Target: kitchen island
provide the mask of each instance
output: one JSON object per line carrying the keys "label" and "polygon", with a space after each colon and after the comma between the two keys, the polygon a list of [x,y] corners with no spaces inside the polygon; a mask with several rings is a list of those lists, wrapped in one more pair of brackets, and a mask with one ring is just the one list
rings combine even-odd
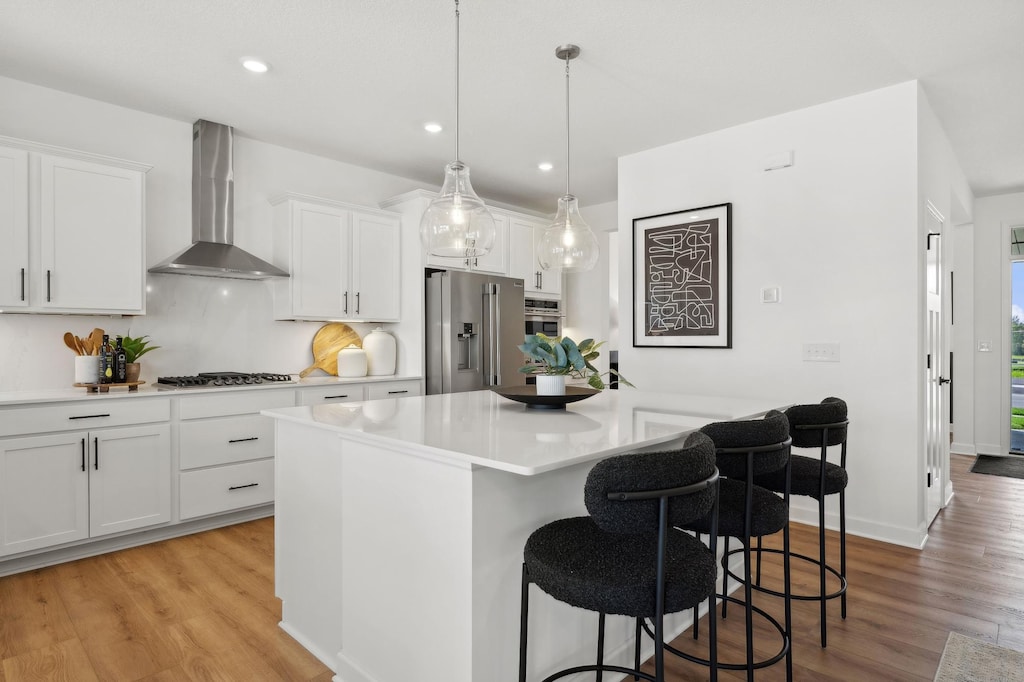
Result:
{"label": "kitchen island", "polygon": [[[690,431],[714,421],[755,417],[783,402],[624,391],[606,391],[557,411],[533,410],[488,391],[267,410],[262,413],[276,419],[276,591],[283,604],[281,627],[330,667],[341,682],[500,682],[517,679],[522,548],[530,532],[554,519],[585,514],[583,484],[594,462],[619,453],[674,447]],[[529,679],[537,679],[554,670],[594,658],[597,615],[563,605],[537,591],[532,599],[530,613]],[[608,658],[631,659],[632,623],[611,617],[605,642]],[[680,614],[674,624],[678,630],[688,616]]]}

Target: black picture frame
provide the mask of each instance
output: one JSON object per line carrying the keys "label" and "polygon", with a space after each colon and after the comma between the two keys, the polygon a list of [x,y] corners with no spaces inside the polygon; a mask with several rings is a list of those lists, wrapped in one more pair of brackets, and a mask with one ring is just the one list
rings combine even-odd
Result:
{"label": "black picture frame", "polygon": [[633,219],[633,347],[732,348],[731,292],[731,233],[732,203],[725,203]]}

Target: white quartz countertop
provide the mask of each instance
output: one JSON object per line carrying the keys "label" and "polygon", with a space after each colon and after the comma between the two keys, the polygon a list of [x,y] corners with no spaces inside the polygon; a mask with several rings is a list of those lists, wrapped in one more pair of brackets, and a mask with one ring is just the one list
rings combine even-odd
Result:
{"label": "white quartz countertop", "polygon": [[397,448],[412,454],[464,464],[482,466],[524,475],[533,475],[641,448],[654,449],[710,422],[758,417],[770,409],[786,408],[790,403],[780,400],[713,397],[627,390],[607,390],[585,400],[568,405],[565,410],[534,410],[488,390],[349,403],[339,403],[267,410],[261,413],[285,421],[338,432],[340,436]]}
{"label": "white quartz countertop", "polygon": [[0,391],[0,406],[20,405],[81,400],[132,399],[160,396],[167,397],[190,395],[210,395],[214,393],[274,389],[290,389],[323,386],[390,382],[422,379],[418,376],[386,375],[388,376],[370,376],[355,378],[341,378],[333,376],[308,377],[291,383],[281,382],[235,386],[158,389],[155,384],[143,384],[134,392],[122,387],[111,388],[107,393],[90,393],[84,387],[70,387],[66,388],[10,391]]}

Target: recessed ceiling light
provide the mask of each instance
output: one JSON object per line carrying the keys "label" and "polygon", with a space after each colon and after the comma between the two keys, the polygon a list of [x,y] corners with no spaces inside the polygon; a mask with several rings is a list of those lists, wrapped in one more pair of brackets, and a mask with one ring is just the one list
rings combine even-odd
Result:
{"label": "recessed ceiling light", "polygon": [[269,64],[262,60],[251,57],[246,57],[241,60],[242,66],[249,71],[256,73],[266,73],[269,69]]}
{"label": "recessed ceiling light", "polygon": [[538,164],[538,169],[545,172],[551,171],[553,168],[553,164],[549,162],[542,162]]}
{"label": "recessed ceiling light", "polygon": [[424,130],[430,133],[435,134],[440,132],[444,129],[439,123],[429,122],[424,125]]}

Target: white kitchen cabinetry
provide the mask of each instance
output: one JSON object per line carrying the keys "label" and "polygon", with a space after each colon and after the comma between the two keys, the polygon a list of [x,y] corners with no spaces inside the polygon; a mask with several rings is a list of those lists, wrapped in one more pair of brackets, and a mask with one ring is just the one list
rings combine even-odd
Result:
{"label": "white kitchen cabinetry", "polygon": [[560,271],[542,271],[538,263],[535,252],[536,244],[548,222],[513,215],[510,220],[509,232],[510,246],[510,276],[523,279],[526,293],[533,294],[543,298],[560,298],[562,291],[562,279]]}
{"label": "white kitchen cabinetry", "polygon": [[150,166],[7,138],[0,138],[0,236],[4,237],[5,251],[0,257],[0,306],[18,312],[136,314],[145,313],[145,173]]}
{"label": "white kitchen cabinetry", "polygon": [[274,262],[286,268],[292,276],[275,281],[274,306],[275,319],[340,320],[385,322],[398,320],[400,312],[400,217],[392,213],[302,195],[288,194],[273,201],[275,214]]}
{"label": "white kitchen cabinetry", "polygon": [[170,490],[171,454],[170,450],[169,403],[166,399],[132,403],[124,401],[94,401],[0,411],[0,436],[39,433],[48,435],[0,438],[0,555],[8,555],[165,523],[171,519]]}
{"label": "white kitchen cabinetry", "polygon": [[367,400],[376,400],[390,398],[398,398],[421,395],[421,384],[419,380],[405,380],[401,381],[396,381],[367,384]]}
{"label": "white kitchen cabinetry", "polygon": [[243,393],[220,393],[207,396],[182,396],[179,406],[179,519],[184,520],[271,503],[274,499],[274,421],[257,413],[263,409],[295,406],[295,392],[290,389],[260,390]]}
{"label": "white kitchen cabinetry", "polygon": [[0,252],[0,308],[25,308],[28,304],[29,253],[28,248],[28,153],[24,150],[5,147],[0,147],[0,242],[4,245]]}
{"label": "white kitchen cabinetry", "polygon": [[364,384],[336,384],[336,385],[305,388],[299,391],[298,405],[316,405],[329,403],[361,401],[366,399],[366,389]]}

